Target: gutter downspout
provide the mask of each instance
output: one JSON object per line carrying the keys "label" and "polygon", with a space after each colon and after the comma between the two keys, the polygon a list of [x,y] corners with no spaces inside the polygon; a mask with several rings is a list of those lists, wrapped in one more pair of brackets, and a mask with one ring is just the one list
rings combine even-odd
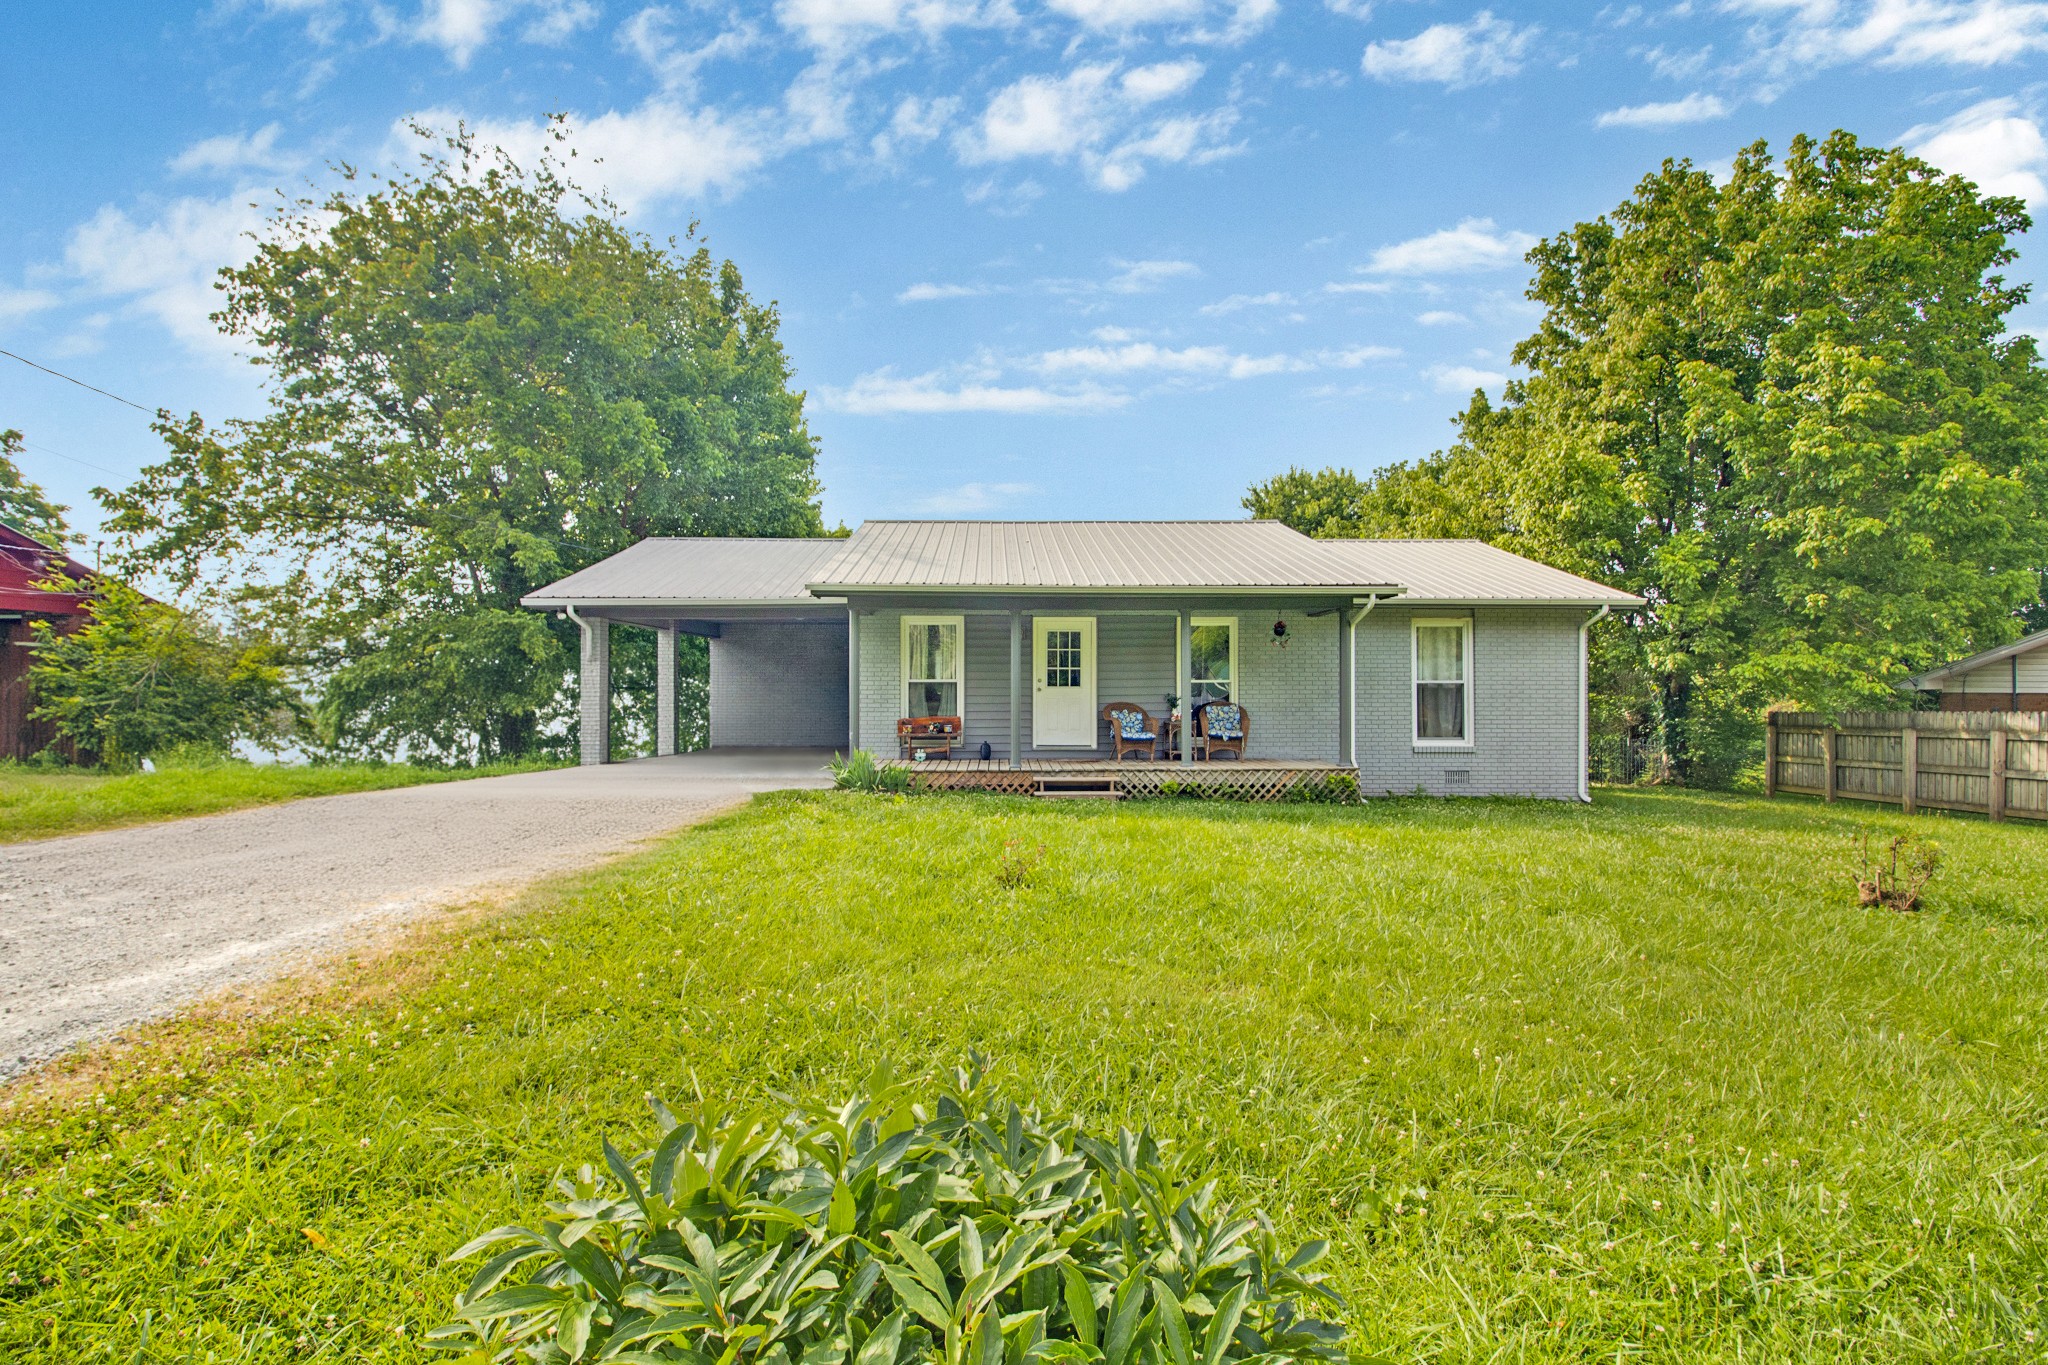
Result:
{"label": "gutter downspout", "polygon": [[1580,630],[1579,681],[1580,698],[1579,735],[1579,798],[1582,803],[1590,803],[1590,756],[1589,752],[1590,702],[1588,687],[1588,663],[1589,633],[1592,626],[1612,614],[1613,607],[1609,604],[1602,606],[1598,613],[1583,622]]}

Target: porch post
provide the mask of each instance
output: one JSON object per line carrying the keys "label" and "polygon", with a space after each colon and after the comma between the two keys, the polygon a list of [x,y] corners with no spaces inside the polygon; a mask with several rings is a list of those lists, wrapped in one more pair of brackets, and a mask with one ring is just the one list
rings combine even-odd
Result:
{"label": "porch post", "polygon": [[1179,610],[1177,634],[1177,687],[1182,715],[1181,730],[1181,763],[1188,766],[1193,764],[1194,714],[1191,695],[1192,679],[1192,609],[1185,606]]}
{"label": "porch post", "polygon": [[1353,608],[1347,605],[1339,608],[1337,615],[1338,666],[1337,671],[1338,703],[1337,707],[1338,761],[1350,767],[1356,768],[1355,745],[1355,690],[1354,674],[1355,616]]}
{"label": "porch post", "polygon": [[580,762],[584,765],[600,765],[609,762],[610,678],[609,619],[575,617],[572,609],[571,614],[581,628],[579,704]]}
{"label": "porch post", "polygon": [[1023,680],[1022,662],[1023,644],[1023,613],[1013,610],[1010,614],[1009,711],[1008,765],[1013,770],[1021,768],[1021,711]]}
{"label": "porch post", "polygon": [[848,753],[861,747],[860,729],[861,691],[860,660],[861,651],[859,614],[853,603],[848,603]]}
{"label": "porch post", "polygon": [[657,661],[657,683],[656,756],[669,756],[677,753],[677,728],[676,723],[678,630],[674,621],[656,629]]}

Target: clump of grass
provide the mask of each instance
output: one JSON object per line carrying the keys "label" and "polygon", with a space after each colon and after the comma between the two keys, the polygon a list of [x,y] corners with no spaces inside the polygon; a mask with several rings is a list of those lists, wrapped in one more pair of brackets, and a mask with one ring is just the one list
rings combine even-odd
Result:
{"label": "clump of grass", "polygon": [[153,772],[102,773],[79,769],[55,769],[19,764],[0,764],[0,843],[77,833],[230,810],[300,798],[423,784],[555,767],[547,762],[501,764],[472,769],[416,767],[402,764],[348,763],[307,765],[257,764],[208,756],[204,759],[166,760]]}
{"label": "clump of grass", "polygon": [[[1537,802],[1375,800],[1368,808],[1178,803],[1089,804],[936,796],[898,805],[825,793],[772,795],[631,860],[535,892],[518,912],[422,928],[423,938],[264,1015],[162,1026],[77,1074],[92,1087],[0,1104],[0,1359],[412,1362],[476,1267],[443,1259],[479,1229],[546,1218],[552,1181],[644,1122],[646,1093],[702,1097],[722,1108],[845,1095],[885,1056],[921,1070],[980,1049],[1003,1067],[1005,1094],[1096,1130],[1142,1129],[1216,1176],[1219,1198],[1264,1207],[1284,1245],[1324,1239],[1356,1350],[1408,1361],[1933,1361],[2032,1359],[2048,1308],[2048,1189],[2040,1080],[2048,1066],[2048,927],[2039,904],[2048,851],[2038,828],[1681,792],[1600,792],[1592,808]],[[1841,894],[1844,839],[1900,829],[1939,834],[1951,853],[1933,912],[1872,916]],[[1027,896],[1002,895],[988,873],[1007,839],[1056,847]]]}

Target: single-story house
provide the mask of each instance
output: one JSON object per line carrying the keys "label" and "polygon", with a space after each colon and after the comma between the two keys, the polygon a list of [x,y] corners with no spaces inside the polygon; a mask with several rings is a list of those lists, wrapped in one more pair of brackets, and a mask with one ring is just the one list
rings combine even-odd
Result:
{"label": "single-story house", "polygon": [[56,742],[51,725],[28,718],[32,706],[27,674],[32,657],[32,622],[44,619],[60,632],[73,630],[89,619],[90,593],[55,592],[40,585],[58,576],[88,583],[95,575],[85,566],[12,526],[0,522],[0,759],[25,760]]}
{"label": "single-story house", "polygon": [[2048,629],[2030,634],[2009,644],[1989,649],[1907,679],[1906,689],[1938,695],[1940,709],[1952,711],[2048,711]]}
{"label": "single-story house", "polygon": [[[674,752],[675,641],[679,632],[709,637],[710,745],[858,748],[894,758],[899,719],[958,715],[961,752],[1013,767],[1042,760],[1110,760],[1114,750],[1103,705],[1123,700],[1164,718],[1181,698],[1234,702],[1245,713],[1244,759],[1284,760],[1356,769],[1366,792],[1496,793],[1583,800],[1586,794],[1586,627],[1609,612],[1641,605],[1642,599],[1472,540],[1314,540],[1274,521],[1073,521],[869,520],[847,539],[649,539],[523,598],[526,607],[562,612],[582,626],[581,744],[585,764],[608,760],[610,624],[650,627],[660,636],[658,752]],[[1196,745],[1179,744],[1175,761],[1193,763]]]}

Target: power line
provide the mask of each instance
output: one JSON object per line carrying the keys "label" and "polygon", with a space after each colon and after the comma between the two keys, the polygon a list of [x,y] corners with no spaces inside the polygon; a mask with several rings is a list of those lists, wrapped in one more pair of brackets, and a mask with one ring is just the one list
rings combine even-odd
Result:
{"label": "power line", "polygon": [[24,438],[22,443],[26,448],[120,477],[125,477],[124,471],[118,470],[77,457],[63,453]]}
{"label": "power line", "polygon": [[150,408],[70,375],[26,358],[9,350],[0,349],[0,354],[36,369],[106,397],[154,417],[161,410]]}

